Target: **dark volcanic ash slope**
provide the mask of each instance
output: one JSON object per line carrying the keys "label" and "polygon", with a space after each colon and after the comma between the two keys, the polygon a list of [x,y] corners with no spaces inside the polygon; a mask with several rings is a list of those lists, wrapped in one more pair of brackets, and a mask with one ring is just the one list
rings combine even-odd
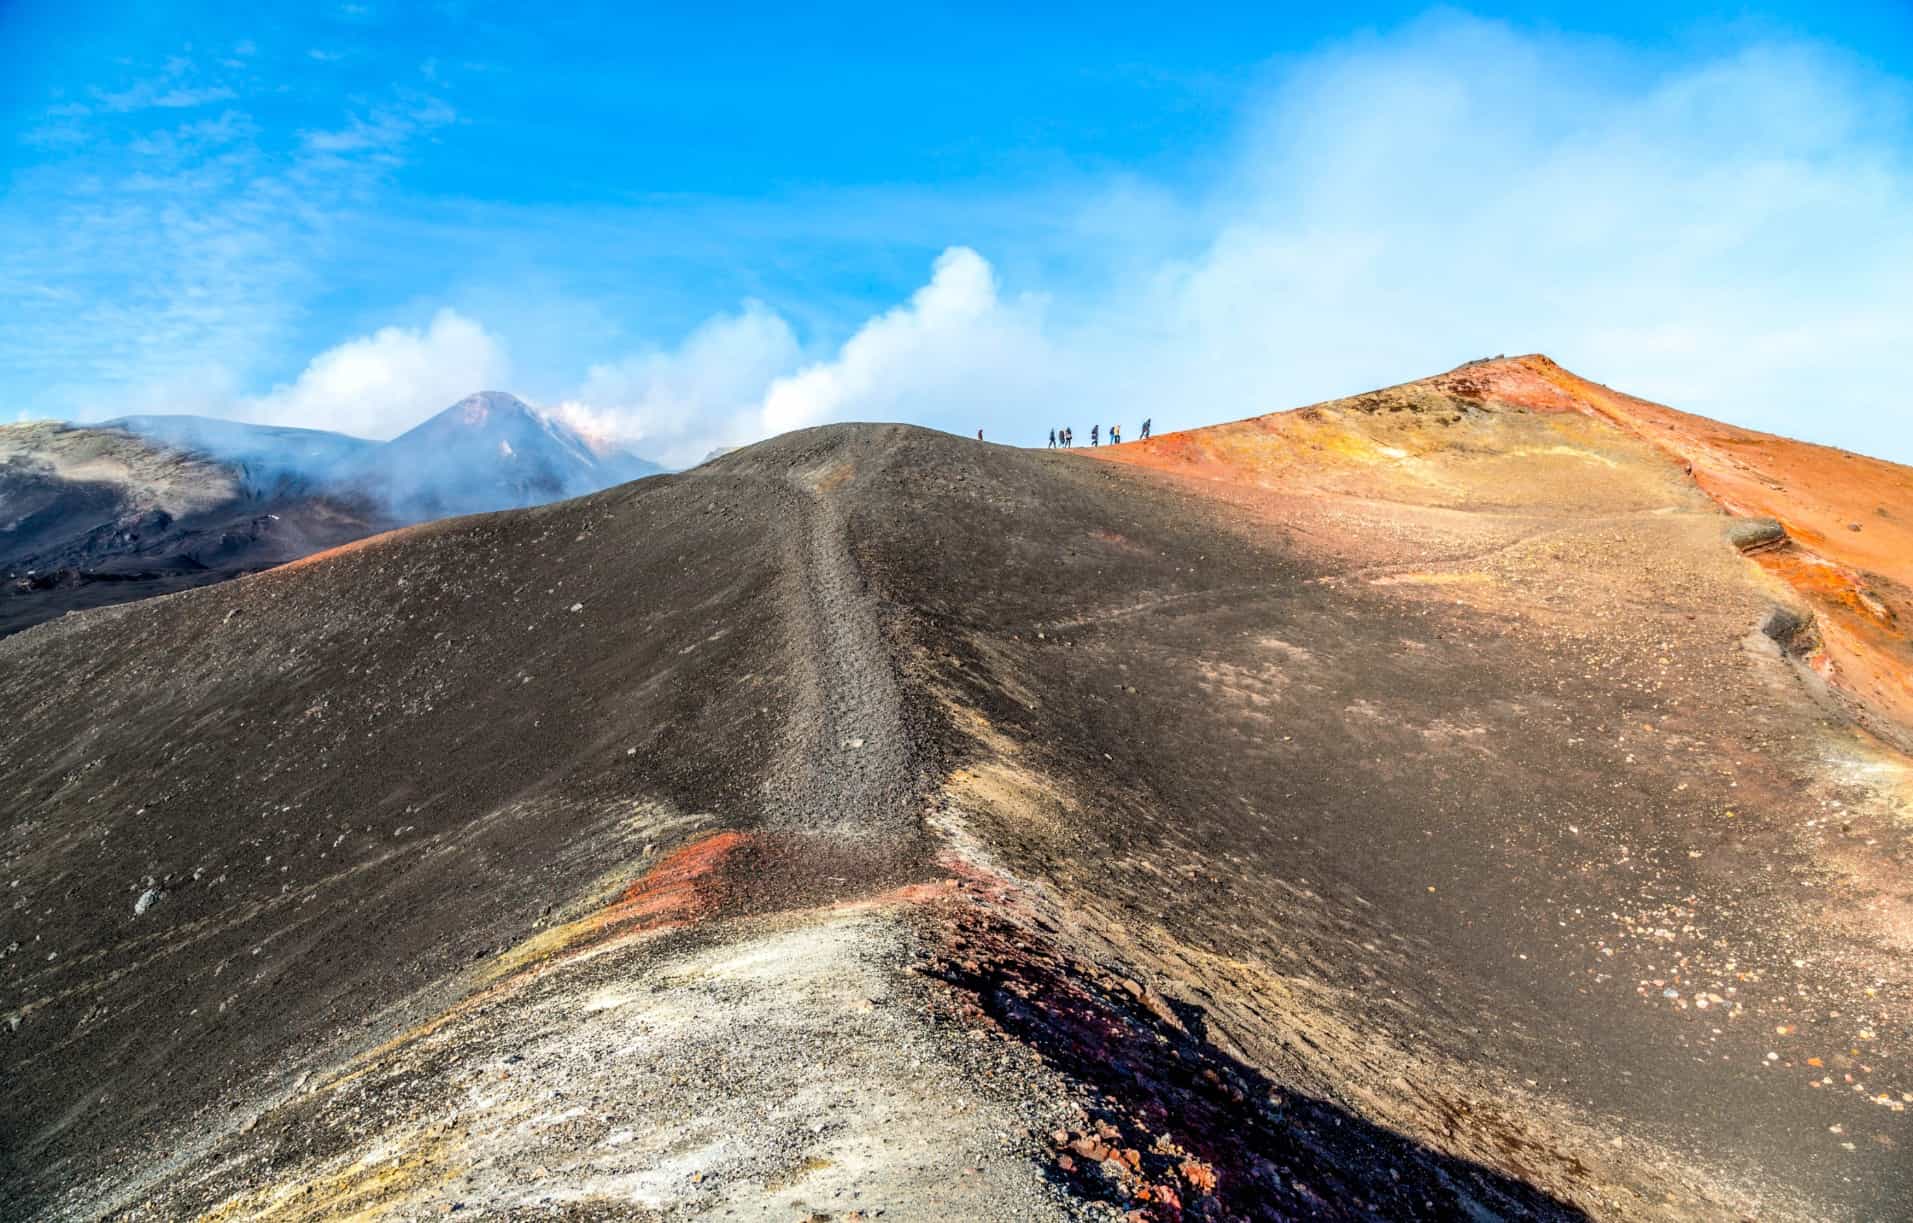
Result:
{"label": "dark volcanic ash slope", "polygon": [[178,591],[269,567],[390,525],[390,520],[359,497],[323,494],[308,483],[276,473],[257,480],[243,466],[116,427],[82,428],[47,422],[0,426],[0,610],[0,635],[76,610]]}
{"label": "dark volcanic ash slope", "polygon": [[1044,880],[1078,936],[1128,961],[1136,977],[1197,1005],[1250,1066],[1496,1166],[1516,1168],[1594,1214],[1649,1208],[1632,1170],[1660,1166],[1682,1187],[1664,1212],[1892,1216],[1907,1211],[1908,775],[1905,758],[1854,726],[1815,673],[1758,630],[1777,606],[1807,609],[1729,543],[1733,523],[1658,449],[1580,410],[1541,412],[1438,379],[1294,414],[1220,446],[1254,462],[1158,476],[1040,455],[1042,477],[983,459],[950,471],[935,461],[894,473],[890,498],[864,521],[912,612],[934,625],[924,665],[978,745],[951,785],[976,834],[1017,876]]}
{"label": "dark volcanic ash slope", "polygon": [[1027,453],[897,427],[849,426],[790,435],[673,476],[539,509],[407,530],[182,598],[74,617],[0,643],[16,716],[0,731],[7,1190],[24,1214],[318,1218],[464,1207],[611,1217],[887,1210],[887,1217],[1345,1217],[1888,1218],[1908,1213],[1908,762],[1856,724],[1792,632],[1759,631],[1798,596],[1731,543],[1733,522],[1664,450],[1595,413],[1537,408],[1458,375],[1104,456]]}
{"label": "dark volcanic ash slope", "polygon": [[[854,438],[801,438],[685,477],[647,481],[543,509],[431,525],[366,541],[238,583],[41,627],[0,646],[9,691],[28,694],[6,732],[0,787],[7,797],[9,1062],[4,1108],[13,1200],[77,1217],[152,1200],[163,1217],[229,1202],[240,1215],[267,1213],[274,1183],[293,1185],[289,1208],[321,1217],[421,1189],[414,1166],[357,1172],[361,1142],[432,1150],[444,1135],[412,1124],[465,1106],[470,1072],[507,1077],[537,1031],[565,1038],[551,1059],[578,1065],[588,1119],[507,1116],[506,1131],[549,1124],[588,1150],[632,1125],[596,1106],[610,1087],[633,1113],[747,1135],[753,1146],[685,1169],[737,1166],[759,1180],[796,1179],[821,1143],[853,1141],[796,1087],[783,1108],[757,1107],[777,1074],[853,1082],[856,1058],[898,1058],[863,1118],[894,1126],[898,1087],[936,1053],[909,1031],[873,1038],[874,956],[893,962],[906,931],[865,916],[798,931],[751,927],[772,963],[808,966],[819,981],[775,975],[773,1021],[751,1020],[748,972],[730,971],[723,997],[629,1007],[652,1034],[691,1007],[699,1027],[638,1064],[614,1023],[575,1025],[655,990],[646,962],[698,955],[708,936],[673,933],[690,916],[735,919],[889,887],[922,870],[918,772],[896,680],[814,468]],[[564,1157],[515,1140],[494,1167],[514,1181],[540,1179],[615,1202],[641,1200],[646,1143],[606,1147],[617,1170],[574,1179]],[[426,1035],[488,1020],[499,996],[527,1008],[508,1043],[466,1035],[456,1073],[403,1060],[432,1054]],[[700,1053],[722,1015],[763,1049],[745,1085]],[[939,1136],[955,1121],[911,1115],[906,1131],[952,1179],[979,1135]],[[323,1101],[325,1114],[282,1131],[260,1111]],[[691,1108],[680,1081],[646,1079],[660,1055],[707,1093]],[[544,1018],[543,979],[590,995]],[[836,1009],[854,1006],[856,1048],[841,1049]],[[269,1163],[221,1179],[231,1150]],[[309,1173],[287,1164],[304,1151],[341,1162]],[[721,1117],[734,1099],[750,1102],[748,1118]],[[673,1176],[669,1192],[696,1194],[696,1182]]]}

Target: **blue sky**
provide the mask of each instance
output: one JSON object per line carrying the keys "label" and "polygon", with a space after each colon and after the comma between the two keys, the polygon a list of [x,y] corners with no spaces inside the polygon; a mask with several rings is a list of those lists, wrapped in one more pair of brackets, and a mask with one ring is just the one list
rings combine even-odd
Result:
{"label": "blue sky", "polygon": [[669,463],[785,428],[832,419],[900,419],[1033,442],[1051,425],[1154,416],[1159,429],[1241,417],[1436,372],[1478,355],[1541,350],[1597,380],[1720,418],[1913,462],[1913,169],[1913,5],[1642,7],[1485,9],[1069,6],[738,8],[716,15],[646,13],[632,6],[427,4],[77,6],[0,2],[0,413],[90,418],[136,411],[192,411],[390,436],[474,388],[501,386]]}

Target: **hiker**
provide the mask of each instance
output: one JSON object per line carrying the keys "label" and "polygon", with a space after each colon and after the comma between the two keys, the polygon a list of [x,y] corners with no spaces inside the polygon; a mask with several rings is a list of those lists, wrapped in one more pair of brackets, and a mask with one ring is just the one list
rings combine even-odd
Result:
{"label": "hiker", "polygon": [[1110,431],[1110,438],[1112,446],[1121,444],[1120,428],[1120,424],[1112,424]]}
{"label": "hiker", "polygon": [[1151,420],[1147,418],[1141,423],[1140,434],[1140,439],[1147,440],[1151,435]]}
{"label": "hiker", "polygon": [[980,427],[977,432],[977,440],[981,443],[984,439],[984,432]]}
{"label": "hiker", "polygon": [[1092,447],[1099,446],[1099,425],[1092,425],[1090,437]]}
{"label": "hiker", "polygon": [[1053,428],[1049,431],[1048,440],[1048,448],[1056,448],[1057,444],[1057,431]]}

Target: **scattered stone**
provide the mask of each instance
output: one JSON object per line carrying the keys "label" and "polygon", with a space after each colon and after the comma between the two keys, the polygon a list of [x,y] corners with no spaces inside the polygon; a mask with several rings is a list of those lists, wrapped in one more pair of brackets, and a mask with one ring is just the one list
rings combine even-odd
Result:
{"label": "scattered stone", "polygon": [[1069,1144],[1069,1149],[1078,1156],[1093,1163],[1099,1163],[1111,1157],[1111,1149],[1101,1141],[1086,1136],[1075,1140]]}
{"label": "scattered stone", "polygon": [[1760,632],[1781,647],[1783,651],[1796,655],[1808,653],[1818,644],[1818,636],[1811,614],[1802,614],[1785,607],[1776,605],[1767,614],[1760,626]]}
{"label": "scattered stone", "polygon": [[1214,1171],[1210,1166],[1197,1159],[1186,1159],[1177,1168],[1184,1181],[1195,1191],[1202,1194],[1209,1194],[1214,1192],[1217,1183]]}
{"label": "scattered stone", "polygon": [[1730,543],[1742,552],[1758,551],[1778,546],[1787,540],[1787,533],[1780,522],[1767,518],[1744,518],[1734,520],[1727,529],[1727,537]]}

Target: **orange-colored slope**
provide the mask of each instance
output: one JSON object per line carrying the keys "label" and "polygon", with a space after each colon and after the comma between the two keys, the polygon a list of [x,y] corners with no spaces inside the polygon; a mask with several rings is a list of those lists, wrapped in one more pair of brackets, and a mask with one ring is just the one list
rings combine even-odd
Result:
{"label": "orange-colored slope", "polygon": [[[1218,490],[1257,489],[1378,496],[1412,505],[1603,512],[1666,499],[1673,482],[1697,489],[1730,514],[1777,519],[1790,537],[1783,545],[1750,554],[1751,562],[1795,592],[1816,614],[1824,670],[1842,688],[1913,741],[1913,468],[1727,425],[1611,390],[1569,372],[1543,355],[1471,363],[1433,378],[1337,401],[1089,452],[1100,458],[1212,481]],[[1595,462],[1601,465],[1600,479],[1577,478]]]}
{"label": "orange-colored slope", "polygon": [[[1913,588],[1913,469],[1852,453],[1724,424],[1610,390],[1572,374],[1543,356],[1528,356],[1508,363],[1546,383],[1550,388],[1646,438],[1689,465],[1697,483],[1732,513],[1777,518],[1796,541],[1821,556]],[[1496,391],[1513,402],[1524,402],[1498,385]]]}
{"label": "orange-colored slope", "polygon": [[1729,425],[1616,392],[1572,374],[1543,356],[1528,356],[1511,363],[1616,424],[1648,440],[1681,462],[1700,487],[1731,513],[1775,519],[1787,530],[1788,544],[1752,554],[1761,567],[1796,591],[1815,611],[1822,640],[1839,684],[1906,730],[1913,730],[1913,469],[1856,454]]}

